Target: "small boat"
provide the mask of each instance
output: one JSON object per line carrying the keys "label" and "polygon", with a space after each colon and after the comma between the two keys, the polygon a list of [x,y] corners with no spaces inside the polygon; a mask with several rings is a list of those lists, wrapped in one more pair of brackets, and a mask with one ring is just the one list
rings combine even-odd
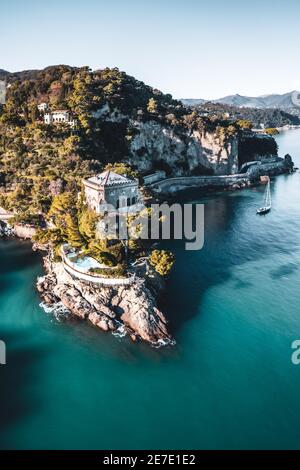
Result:
{"label": "small boat", "polygon": [[270,182],[270,179],[268,179],[267,187],[266,188],[264,198],[264,204],[261,208],[257,209],[256,213],[260,215],[266,214],[266,213],[270,212],[272,203],[271,202]]}

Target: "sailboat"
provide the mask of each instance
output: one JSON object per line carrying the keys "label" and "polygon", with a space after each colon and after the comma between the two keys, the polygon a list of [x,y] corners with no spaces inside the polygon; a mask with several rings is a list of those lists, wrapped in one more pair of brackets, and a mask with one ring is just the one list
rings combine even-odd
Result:
{"label": "sailboat", "polygon": [[261,208],[257,209],[256,213],[261,215],[264,214],[268,213],[271,209],[271,201],[270,182],[270,178],[268,178],[268,181],[264,196],[264,204]]}

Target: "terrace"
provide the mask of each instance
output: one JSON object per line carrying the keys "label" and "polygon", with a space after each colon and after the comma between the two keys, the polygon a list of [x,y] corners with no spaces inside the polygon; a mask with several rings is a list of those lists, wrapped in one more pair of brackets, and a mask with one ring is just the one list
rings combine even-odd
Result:
{"label": "terrace", "polygon": [[61,252],[64,268],[71,275],[81,280],[98,284],[109,285],[128,285],[135,282],[135,275],[130,273],[120,276],[118,273],[118,267],[111,267],[100,263],[95,259],[89,256],[87,256],[66,244],[61,246]]}

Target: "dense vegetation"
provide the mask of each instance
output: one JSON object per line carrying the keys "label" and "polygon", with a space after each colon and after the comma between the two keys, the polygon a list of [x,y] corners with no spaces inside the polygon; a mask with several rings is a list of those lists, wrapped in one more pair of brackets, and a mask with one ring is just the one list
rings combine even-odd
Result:
{"label": "dense vegetation", "polygon": [[221,119],[225,117],[233,121],[242,120],[250,121],[255,128],[260,128],[262,125],[267,128],[271,128],[282,127],[286,125],[300,125],[300,119],[298,116],[290,114],[289,113],[279,109],[268,109],[246,108],[241,108],[218,103],[206,103],[194,108],[201,114],[206,113],[213,118]]}
{"label": "dense vegetation", "polygon": [[150,264],[154,267],[157,272],[163,276],[167,275],[170,271],[171,270],[175,260],[174,255],[168,251],[164,250],[153,250],[149,259]]}
{"label": "dense vegetation", "polygon": [[[223,119],[217,120],[199,116],[168,95],[154,89],[116,69],[106,69],[92,72],[88,67],[76,68],[62,65],[47,68],[40,71],[29,71],[11,74],[0,70],[0,78],[6,78],[8,84],[6,104],[0,108],[0,205],[17,213],[27,219],[30,214],[47,214],[54,196],[65,191],[75,193],[79,191],[81,178],[100,171],[107,165],[125,161],[129,153],[129,143],[137,131],[132,123],[138,121],[155,120],[173,128],[177,132],[186,136],[194,129],[215,131],[219,138],[225,139],[238,132],[238,127]],[[52,110],[66,108],[70,110],[77,119],[78,125],[74,131],[65,124],[45,126],[36,105],[43,102],[48,103]],[[108,120],[102,115],[107,109],[114,113],[113,119]]]}
{"label": "dense vegetation", "polygon": [[276,141],[270,136],[267,138],[255,138],[250,133],[249,135],[245,134],[239,141],[239,157],[240,165],[247,162],[256,160],[260,156],[277,156],[278,150],[278,146]]}
{"label": "dense vegetation", "polygon": [[[83,178],[110,167],[118,172],[138,176],[134,168],[126,166],[130,143],[139,130],[135,123],[153,121],[169,127],[185,142],[193,130],[214,132],[220,143],[235,136],[242,136],[249,127],[245,123],[249,117],[238,116],[238,119],[229,119],[221,113],[202,117],[198,111],[185,107],[182,103],[115,68],[92,71],[87,67],[78,68],[62,65],[47,68],[40,71],[35,70],[11,74],[0,70],[0,79],[5,79],[8,85],[5,105],[0,106],[0,206],[15,213],[14,222],[34,225],[43,229],[38,231],[37,239],[40,243],[51,244],[56,253],[61,242],[67,242],[80,249],[122,273],[126,256],[123,243],[117,241],[95,240],[95,231],[100,219],[85,206],[82,194],[81,182]],[[77,120],[77,126],[73,129],[66,124],[45,125],[37,105],[43,102],[48,103],[52,110],[67,108]],[[152,266],[162,275],[166,274],[173,263],[171,254],[155,252],[151,259]],[[128,247],[131,254],[135,256],[143,255],[146,247],[137,240],[130,240]],[[199,166],[199,174],[205,174],[207,168]],[[263,145],[275,145],[271,140]]]}

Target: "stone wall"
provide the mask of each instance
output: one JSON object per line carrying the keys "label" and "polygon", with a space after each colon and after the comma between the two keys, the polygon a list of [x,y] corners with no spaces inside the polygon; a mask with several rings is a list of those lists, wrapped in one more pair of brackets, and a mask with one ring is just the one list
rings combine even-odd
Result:
{"label": "stone wall", "polygon": [[143,181],[145,185],[148,185],[156,182],[166,178],[166,174],[165,171],[155,171],[157,172],[147,175],[146,174],[143,178]]}
{"label": "stone wall", "polygon": [[238,185],[244,187],[250,185],[250,179],[248,174],[238,174],[236,175],[212,176],[177,177],[166,179],[160,182],[155,183],[149,186],[153,191],[158,193],[165,194],[173,194],[179,191],[191,188],[212,189],[223,189],[231,187],[234,189],[234,185]]}
{"label": "stone wall", "polygon": [[267,175],[274,176],[292,171],[293,165],[290,157],[288,155],[283,159],[278,157],[269,163],[265,163],[257,162],[257,164],[250,167],[246,173],[231,175],[209,176],[180,177],[168,178],[162,181],[149,185],[149,188],[156,193],[164,195],[171,195],[177,192],[192,188],[197,188],[207,190],[232,189],[238,189],[249,186],[259,180],[260,176]]}
{"label": "stone wall", "polygon": [[107,278],[99,276],[94,275],[90,275],[86,273],[80,272],[64,262],[64,269],[71,275],[80,280],[95,284],[106,286],[115,286],[130,285],[135,282],[135,277],[131,276],[127,278]]}
{"label": "stone wall", "polygon": [[62,260],[64,269],[71,275],[76,278],[90,283],[107,286],[112,286],[129,285],[133,284],[136,280],[135,276],[131,275],[125,278],[111,278],[102,276],[95,274],[89,274],[86,270],[86,268],[82,268],[77,264],[71,262],[66,255],[65,250],[65,246],[62,246],[61,249]]}

